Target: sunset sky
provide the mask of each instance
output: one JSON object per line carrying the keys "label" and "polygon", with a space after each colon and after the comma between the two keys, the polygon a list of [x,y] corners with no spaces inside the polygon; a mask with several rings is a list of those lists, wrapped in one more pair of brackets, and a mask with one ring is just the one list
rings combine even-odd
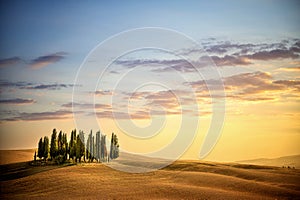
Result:
{"label": "sunset sky", "polygon": [[[150,1],[111,1],[110,3],[97,1],[42,1],[1,1],[0,6],[0,121],[0,149],[14,149],[35,148],[40,137],[51,134],[53,127],[70,134],[73,128],[83,129],[87,133],[99,130],[110,137],[112,131],[119,135],[121,148],[126,151],[140,153],[152,152],[163,148],[173,140],[181,126],[187,135],[196,133],[182,158],[187,159],[198,159],[202,144],[211,124],[214,113],[213,105],[215,101],[211,96],[215,91],[210,91],[208,84],[219,94],[221,88],[211,69],[216,69],[224,86],[225,120],[216,122],[223,127],[216,146],[205,159],[217,161],[232,161],[264,157],[277,157],[289,155],[300,154],[300,25],[300,1],[259,0],[233,1]],[[115,53],[135,43],[141,44],[145,41],[157,43],[170,47],[176,43],[181,42],[175,52],[169,52],[159,49],[146,48],[119,55],[109,66],[105,65]],[[176,39],[176,34],[189,38],[200,45],[196,47]],[[118,38],[125,30],[129,33],[128,38]],[[158,27],[154,33],[142,27]],[[134,30],[146,33],[140,39]],[[115,46],[106,46],[104,41],[112,41]],[[186,57],[191,58],[195,68],[187,62]],[[164,37],[165,32],[171,32],[170,37]]]}

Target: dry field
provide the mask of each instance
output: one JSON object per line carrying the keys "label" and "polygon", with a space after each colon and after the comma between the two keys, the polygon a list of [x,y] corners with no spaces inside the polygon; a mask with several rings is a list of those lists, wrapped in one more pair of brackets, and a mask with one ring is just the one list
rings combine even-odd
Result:
{"label": "dry field", "polygon": [[8,164],[13,163],[23,162],[31,160],[33,160],[34,154],[34,153],[36,149],[26,149],[24,150],[0,150],[0,165]]}
{"label": "dry field", "polygon": [[[30,166],[28,162],[6,165],[1,165],[1,194],[0,199],[112,199],[300,199],[300,170],[283,168],[241,164],[230,164],[206,162],[194,161],[177,161],[171,165],[160,170],[146,173],[135,174],[118,171],[99,163],[86,163],[69,166]],[[124,157],[119,164],[126,164]],[[111,165],[118,163],[118,161],[114,161]]]}

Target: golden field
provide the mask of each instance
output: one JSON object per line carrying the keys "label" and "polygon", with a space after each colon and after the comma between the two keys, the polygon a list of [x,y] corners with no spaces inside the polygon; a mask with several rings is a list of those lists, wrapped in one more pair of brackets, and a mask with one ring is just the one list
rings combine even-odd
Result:
{"label": "golden field", "polygon": [[[115,170],[103,164],[97,163],[84,163],[68,166],[31,166],[29,162],[23,162],[26,154],[30,161],[34,151],[25,150],[21,154],[21,150],[16,152],[12,151],[9,152],[10,156],[16,155],[14,159],[10,158],[12,163],[1,161],[7,165],[1,165],[1,199],[115,199],[298,199],[300,196],[300,170],[277,167],[232,163],[222,163],[199,161],[177,161],[171,165],[162,169],[156,171],[145,173],[128,173]],[[107,165],[126,164],[126,154],[121,154],[121,158]],[[21,163],[15,163],[19,156]],[[7,151],[1,151],[2,154]]]}

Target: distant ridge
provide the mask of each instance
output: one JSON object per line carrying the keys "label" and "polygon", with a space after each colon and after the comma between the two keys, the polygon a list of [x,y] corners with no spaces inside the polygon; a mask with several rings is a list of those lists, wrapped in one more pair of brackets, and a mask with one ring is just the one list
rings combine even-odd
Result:
{"label": "distant ridge", "polygon": [[272,158],[273,159],[263,158],[247,160],[236,161],[236,162],[241,163],[253,164],[258,165],[266,165],[270,166],[289,167],[287,166],[298,168],[299,170],[300,166],[300,153],[299,155],[283,156],[284,157]]}

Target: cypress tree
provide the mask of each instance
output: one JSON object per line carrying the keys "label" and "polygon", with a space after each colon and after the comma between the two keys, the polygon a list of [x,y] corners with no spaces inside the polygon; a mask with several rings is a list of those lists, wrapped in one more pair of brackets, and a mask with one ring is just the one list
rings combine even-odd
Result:
{"label": "cypress tree", "polygon": [[84,143],[84,133],[83,131],[79,131],[79,134],[77,135],[76,142],[76,161],[78,158],[80,163],[81,161],[81,160],[84,155],[85,150]]}
{"label": "cypress tree", "polygon": [[63,154],[62,154],[64,158],[64,162],[67,158],[67,153],[68,145],[67,140],[67,136],[64,132],[63,136],[63,140],[62,151]]}
{"label": "cypress tree", "polygon": [[43,141],[44,145],[43,144],[44,148],[43,151],[44,149],[44,155],[43,155],[45,162],[47,160],[49,152],[49,139],[46,135],[44,138],[44,143]]}
{"label": "cypress tree", "polygon": [[63,146],[62,148],[63,144],[63,138],[62,131],[60,131],[58,135],[57,141],[58,155],[63,155],[63,148],[62,150]]}
{"label": "cypress tree", "polygon": [[90,138],[88,135],[86,146],[86,157],[90,163],[90,150],[89,152],[90,146]]}
{"label": "cypress tree", "polygon": [[58,149],[57,144],[57,134],[56,129],[53,129],[53,131],[51,137],[50,152],[50,154],[51,160],[57,156]]}
{"label": "cypress tree", "polygon": [[96,147],[95,149],[96,153],[96,158],[99,163],[100,160],[100,152],[101,146],[100,139],[101,135],[100,137],[100,132],[99,130],[96,134],[96,145],[95,143]]}
{"label": "cypress tree", "polygon": [[40,138],[38,145],[38,156],[41,160],[43,157],[44,153],[44,149],[43,138]]}
{"label": "cypress tree", "polygon": [[82,130],[79,135],[80,143],[80,157],[81,159],[83,155],[84,157],[85,151],[85,147],[84,143],[85,139],[84,137],[84,133]]}
{"label": "cypress tree", "polygon": [[113,159],[113,155],[114,147],[113,143],[114,137],[114,133],[112,133],[111,139],[110,152],[110,158]]}
{"label": "cypress tree", "polygon": [[116,134],[112,133],[111,141],[110,154],[110,159],[115,159],[119,157],[119,148],[118,139]]}
{"label": "cypress tree", "polygon": [[76,139],[77,141],[76,134],[76,129],[74,129],[71,133],[71,137],[69,147],[70,150],[68,151],[70,151],[69,156],[71,159],[72,157],[73,161],[76,156]]}
{"label": "cypress tree", "polygon": [[34,163],[36,161],[37,155],[35,150],[34,157]]}

